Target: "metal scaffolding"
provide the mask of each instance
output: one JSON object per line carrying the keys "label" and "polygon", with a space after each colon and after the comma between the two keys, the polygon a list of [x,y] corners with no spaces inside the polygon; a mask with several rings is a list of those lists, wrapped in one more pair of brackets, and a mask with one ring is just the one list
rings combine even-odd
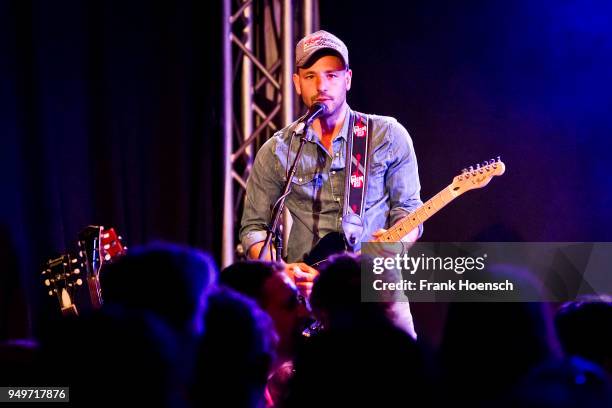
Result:
{"label": "metal scaffolding", "polygon": [[261,145],[278,130],[294,121],[298,102],[294,96],[292,81],[294,58],[294,47],[297,39],[318,29],[318,0],[223,0],[223,91],[224,183],[222,246],[222,268],[233,263],[237,252],[241,251],[240,246],[236,246],[237,231],[244,201],[246,183],[256,152]]}

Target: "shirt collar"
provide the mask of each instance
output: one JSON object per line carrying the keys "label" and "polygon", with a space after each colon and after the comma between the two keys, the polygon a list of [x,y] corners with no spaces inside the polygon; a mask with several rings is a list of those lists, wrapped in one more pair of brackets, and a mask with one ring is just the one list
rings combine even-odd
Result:
{"label": "shirt collar", "polygon": [[[352,112],[350,108],[347,105],[347,110],[345,116],[343,126],[334,140],[341,138],[346,141],[348,140],[349,124]],[[308,128],[307,132],[308,140],[313,141],[317,140],[317,135],[312,128]]]}

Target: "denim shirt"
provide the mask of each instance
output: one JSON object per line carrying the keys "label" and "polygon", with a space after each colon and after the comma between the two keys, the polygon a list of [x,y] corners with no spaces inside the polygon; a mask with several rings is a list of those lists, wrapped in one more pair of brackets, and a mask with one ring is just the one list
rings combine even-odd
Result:
{"label": "denim shirt", "polygon": [[[345,182],[346,145],[349,134],[349,108],[342,128],[331,144],[332,154],[326,149],[312,129],[308,129],[308,140],[303,149],[296,173],[292,180],[292,190],[285,203],[293,219],[289,241],[284,243],[287,249],[287,262],[300,261],[322,237],[331,232],[341,232],[344,200]],[[369,114],[371,137],[370,162],[365,203],[363,242],[370,240],[373,232],[381,228],[388,228],[421,205],[417,162],[411,139],[406,129],[394,118]],[[258,152],[250,175],[247,182],[246,196],[240,231],[240,240],[246,250],[256,243],[264,240],[271,216],[271,208],[282,193],[285,180],[300,143],[299,136],[294,136],[289,147],[292,131],[297,121],[278,132],[263,145]]]}

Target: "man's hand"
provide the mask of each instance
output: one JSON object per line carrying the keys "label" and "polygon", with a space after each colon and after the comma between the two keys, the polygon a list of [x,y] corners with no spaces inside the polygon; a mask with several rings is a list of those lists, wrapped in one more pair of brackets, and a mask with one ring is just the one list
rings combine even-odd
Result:
{"label": "man's hand", "polygon": [[310,296],[312,290],[314,279],[320,274],[317,270],[304,263],[290,263],[285,265],[285,272],[295,283],[297,288],[302,296],[306,298]]}
{"label": "man's hand", "polygon": [[[248,253],[248,258],[250,259],[257,260],[259,259],[259,255],[264,245],[263,241],[254,244],[249,248]],[[272,246],[272,247],[268,252],[264,259],[261,260],[265,261],[272,261],[274,256],[276,252],[274,246]]]}
{"label": "man's hand", "polygon": [[[312,290],[313,282],[316,277],[319,273],[317,270],[304,263],[290,263],[285,265],[285,272],[295,284],[301,295],[307,298],[309,297]],[[263,246],[264,242],[259,242],[254,244],[249,248],[248,257],[255,260],[259,259],[259,254]],[[271,261],[275,252],[273,247],[272,249],[262,261]]]}

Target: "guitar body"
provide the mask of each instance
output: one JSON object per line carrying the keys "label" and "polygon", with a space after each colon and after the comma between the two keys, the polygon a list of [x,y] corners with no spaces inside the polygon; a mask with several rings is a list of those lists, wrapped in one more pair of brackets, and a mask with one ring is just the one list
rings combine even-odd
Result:
{"label": "guitar body", "polygon": [[331,232],[320,239],[317,243],[304,259],[305,263],[315,268],[322,266],[327,259],[336,254],[342,253],[348,250],[344,235],[339,232]]}

